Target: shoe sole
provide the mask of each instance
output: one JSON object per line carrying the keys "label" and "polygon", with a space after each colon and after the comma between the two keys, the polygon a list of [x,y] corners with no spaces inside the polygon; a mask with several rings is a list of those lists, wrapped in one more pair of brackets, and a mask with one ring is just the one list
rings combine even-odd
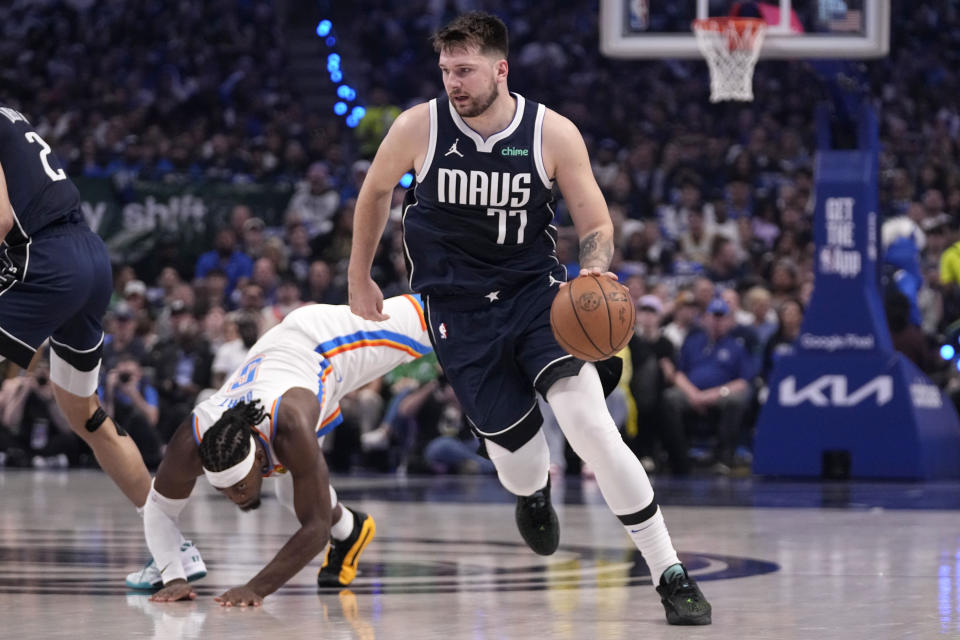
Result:
{"label": "shoe sole", "polygon": [[712,625],[712,611],[696,617],[682,617],[678,614],[674,612],[667,612],[667,624],[679,626],[695,626]]}
{"label": "shoe sole", "polygon": [[[140,591],[159,591],[163,586],[163,584],[157,584],[141,582],[135,583],[125,579],[125,586],[128,588]],[[187,581],[192,582],[204,578],[207,574],[206,570],[194,573],[187,576]]]}
{"label": "shoe sole", "polygon": [[325,587],[346,587],[355,579],[360,555],[373,539],[376,532],[375,522],[371,516],[367,515],[361,526],[361,530],[357,540],[344,557],[344,561],[338,576],[334,577],[330,574],[324,574],[323,570],[327,565],[326,557],[323,564],[318,573],[318,586]]}

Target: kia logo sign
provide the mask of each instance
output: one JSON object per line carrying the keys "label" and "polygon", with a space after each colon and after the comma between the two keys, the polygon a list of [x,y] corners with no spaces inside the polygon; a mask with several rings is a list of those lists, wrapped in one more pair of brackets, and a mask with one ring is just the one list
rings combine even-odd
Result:
{"label": "kia logo sign", "polygon": [[781,381],[778,389],[780,405],[787,407],[797,406],[807,402],[818,407],[854,407],[873,397],[877,406],[883,406],[891,401],[893,394],[893,378],[888,375],[877,376],[859,388],[852,391],[849,390],[847,377],[842,375],[825,375],[797,390],[796,376],[790,376]]}

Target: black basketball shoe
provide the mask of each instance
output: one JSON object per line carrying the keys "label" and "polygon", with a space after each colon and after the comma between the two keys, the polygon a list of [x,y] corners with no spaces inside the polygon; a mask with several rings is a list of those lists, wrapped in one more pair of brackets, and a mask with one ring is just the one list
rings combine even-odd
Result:
{"label": "black basketball shoe", "polygon": [[550,500],[550,482],[549,477],[546,486],[542,489],[535,492],[529,496],[518,496],[515,514],[517,525],[520,533],[524,540],[533,551],[541,555],[552,555],[558,547],[559,541],[559,522]]}
{"label": "black basketball shoe", "polygon": [[688,575],[686,570],[681,564],[682,573],[678,573],[668,582],[661,576],[659,585],[656,589],[659,594],[666,613],[667,622],[672,625],[711,625],[712,608],[700,590],[695,580]]}
{"label": "black basketball shoe", "polygon": [[375,523],[372,517],[364,513],[350,509],[354,517],[354,526],[349,536],[344,540],[331,540],[328,550],[317,578],[318,586],[323,587],[344,587],[350,584],[356,576],[359,556],[375,535]]}

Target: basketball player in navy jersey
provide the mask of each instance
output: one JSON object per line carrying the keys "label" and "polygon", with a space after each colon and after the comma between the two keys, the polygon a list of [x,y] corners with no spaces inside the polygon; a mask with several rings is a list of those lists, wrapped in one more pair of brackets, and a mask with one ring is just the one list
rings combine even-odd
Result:
{"label": "basketball player in navy jersey", "polygon": [[[92,449],[98,462],[134,505],[141,510],[150,489],[150,476],[134,441],[101,408],[96,394],[103,342],[102,319],[112,292],[112,273],[108,253],[100,237],[89,229],[80,211],[80,196],[51,149],[20,112],[0,104],[0,300],[0,356],[26,369],[44,340],[51,338],[50,375],[56,401],[74,430]],[[184,541],[186,554],[196,556],[195,549]]]}
{"label": "basketball player in navy jersey", "polygon": [[392,189],[407,170],[416,171],[416,183],[408,192],[401,221],[411,287],[423,295],[434,350],[474,429],[481,435],[503,485],[518,497],[516,516],[521,535],[533,550],[545,556],[556,551],[560,528],[549,495],[549,454],[535,395],[538,390],[553,407],[562,430],[575,451],[594,469],[602,494],[646,559],[671,624],[710,624],[711,607],[678,559],[643,467],[621,438],[607,410],[598,369],[567,354],[555,341],[549,323],[549,306],[567,275],[556,257],[551,190],[555,182],[565,198],[580,239],[580,273],[616,277],[608,271],[613,252],[613,227],[604,199],[593,176],[583,138],[570,120],[507,89],[508,30],[500,20],[485,13],[468,13],[449,23],[433,39],[447,96],[410,108],[398,117],[381,144],[358,196],[349,271],[350,308],[363,318],[384,321],[383,294],[370,275],[373,257],[387,219]]}

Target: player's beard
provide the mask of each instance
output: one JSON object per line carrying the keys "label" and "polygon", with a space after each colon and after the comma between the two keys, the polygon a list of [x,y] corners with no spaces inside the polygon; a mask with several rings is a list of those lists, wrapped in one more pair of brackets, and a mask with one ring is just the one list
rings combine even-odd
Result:
{"label": "player's beard", "polygon": [[463,105],[453,100],[454,107],[460,116],[466,118],[476,117],[481,115],[494,103],[498,96],[497,85],[493,82],[490,91],[487,95],[476,98],[471,98]]}

